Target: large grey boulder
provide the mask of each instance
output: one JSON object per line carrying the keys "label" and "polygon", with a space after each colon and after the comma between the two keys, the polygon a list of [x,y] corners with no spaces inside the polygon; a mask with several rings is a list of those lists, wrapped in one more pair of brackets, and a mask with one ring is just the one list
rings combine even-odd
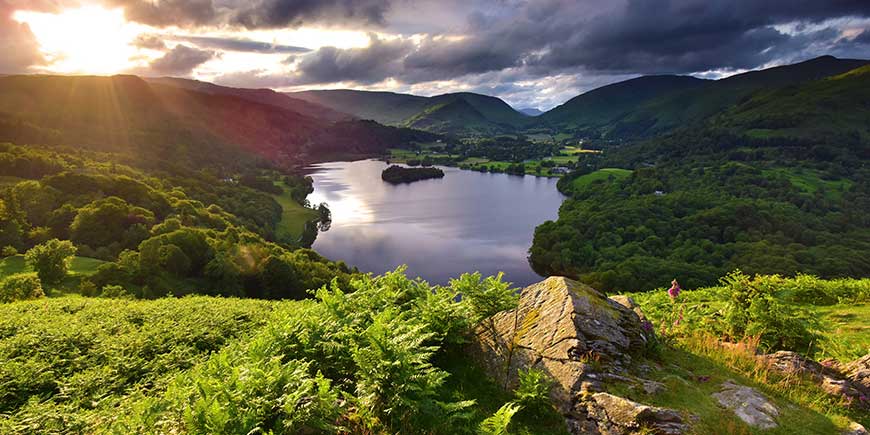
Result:
{"label": "large grey boulder", "polygon": [[735,413],[739,418],[750,426],[762,429],[770,429],[778,426],[775,419],[779,416],[779,411],[777,407],[762,394],[750,387],[739,385],[727,380],[722,386],[722,390],[718,393],[714,393],[713,396],[721,405]]}
{"label": "large grey boulder", "polygon": [[672,433],[681,423],[679,413],[648,407],[644,409],[637,423],[627,425],[603,423],[599,419],[609,417],[608,413],[590,412],[602,408],[594,394],[601,392],[603,381],[626,371],[633,358],[640,356],[653,333],[644,329],[638,316],[633,310],[607,297],[593,288],[563,277],[552,277],[528,287],[522,291],[517,309],[499,313],[483,321],[475,330],[469,348],[470,354],[506,389],[516,388],[518,381],[518,371],[536,368],[548,373],[556,382],[550,394],[553,402],[565,417],[569,427],[573,433],[600,433],[602,427],[612,428],[607,433],[631,433],[641,426],[653,426],[645,418],[649,416],[666,416],[668,431],[653,429],[657,433]]}

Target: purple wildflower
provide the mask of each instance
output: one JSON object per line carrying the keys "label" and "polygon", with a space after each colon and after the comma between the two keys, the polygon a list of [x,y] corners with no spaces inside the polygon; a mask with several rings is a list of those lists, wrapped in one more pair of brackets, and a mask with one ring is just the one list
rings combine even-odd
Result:
{"label": "purple wildflower", "polygon": [[673,279],[671,288],[668,290],[668,294],[672,300],[676,299],[678,296],[681,290],[680,286],[676,279]]}
{"label": "purple wildflower", "polygon": [[645,331],[650,332],[652,332],[654,328],[652,323],[648,320],[644,320],[642,323],[642,327]]}

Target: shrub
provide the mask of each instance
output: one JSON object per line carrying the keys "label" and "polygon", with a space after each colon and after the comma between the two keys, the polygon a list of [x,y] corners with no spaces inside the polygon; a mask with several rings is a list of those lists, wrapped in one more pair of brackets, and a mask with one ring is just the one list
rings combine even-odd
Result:
{"label": "shrub", "polygon": [[0,256],[4,257],[8,257],[17,255],[19,253],[18,249],[13,246],[9,245],[2,248],[2,251],[0,251]]}
{"label": "shrub", "polygon": [[749,336],[759,337],[761,344],[771,350],[802,350],[809,349],[811,343],[818,339],[818,325],[814,322],[806,311],[785,302],[769,292],[765,286],[743,274],[738,270],[722,278],[721,282],[730,293],[730,297],[724,309],[724,323],[725,333],[732,339],[741,340]]}
{"label": "shrub", "polygon": [[17,274],[9,276],[0,281],[0,302],[12,302],[20,300],[37,299],[45,296],[38,275],[34,273],[27,273],[25,274]]}
{"label": "shrub", "polygon": [[102,288],[102,290],[99,296],[103,298],[120,299],[133,299],[133,295],[128,292],[124,287],[117,285],[107,285]]}
{"label": "shrub", "polygon": [[25,255],[25,260],[36,272],[43,283],[50,284],[57,284],[65,278],[70,263],[77,250],[70,241],[61,241],[57,239],[53,239],[36,246],[27,251]]}

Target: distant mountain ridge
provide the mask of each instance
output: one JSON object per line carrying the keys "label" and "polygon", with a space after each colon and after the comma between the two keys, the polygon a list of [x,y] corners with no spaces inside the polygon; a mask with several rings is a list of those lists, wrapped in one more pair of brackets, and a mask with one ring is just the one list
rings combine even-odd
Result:
{"label": "distant mountain ridge", "polygon": [[[374,122],[356,120],[331,122],[335,112],[268,91],[225,88],[215,85],[173,80],[171,85],[134,76],[19,76],[0,77],[0,141],[54,145],[82,146],[132,154],[144,158],[171,160],[193,159],[232,162],[232,155],[253,153],[276,161],[296,163],[350,155],[371,155],[412,140],[435,140],[432,134],[384,126]],[[302,114],[299,110],[325,114],[326,120]],[[191,90],[194,86],[208,91]]]}
{"label": "distant mountain ridge", "polygon": [[369,119],[388,125],[422,129],[439,133],[466,135],[489,135],[513,131],[529,122],[529,117],[517,111],[499,98],[468,92],[446,94],[430,97],[394,93],[351,90],[314,90],[290,93],[289,96],[325,106],[337,111],[343,111],[362,119]]}
{"label": "distant mountain ridge", "polygon": [[[717,80],[708,80],[682,75],[662,75],[644,76],[608,85],[583,93],[544,113],[534,110],[515,110],[499,98],[471,93],[454,93],[428,97],[397,93],[349,90],[319,90],[290,93],[291,97],[308,101],[364,119],[371,119],[384,124],[459,135],[489,135],[505,133],[522,133],[541,130],[571,134],[581,137],[621,140],[651,137],[690,123],[699,122],[733,106],[760,90],[775,89],[841,74],[867,64],[868,60],[838,59],[832,56],[824,56],[798,63],[743,73]],[[466,104],[450,104],[462,99]]]}
{"label": "distant mountain ridge", "polygon": [[703,80],[687,76],[646,76],[605,86],[580,95],[537,118],[542,126],[587,136],[614,139],[626,139],[647,137],[666,132],[687,124],[701,121],[733,106],[760,90],[777,89],[841,74],[867,64],[868,60],[838,59],[831,56],[822,56],[808,61],[739,74],[718,80]]}

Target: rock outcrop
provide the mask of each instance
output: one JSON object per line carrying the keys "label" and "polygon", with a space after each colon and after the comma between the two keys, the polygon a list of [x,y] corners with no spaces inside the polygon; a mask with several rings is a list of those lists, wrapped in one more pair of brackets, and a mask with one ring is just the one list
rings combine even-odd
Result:
{"label": "rock outcrop", "polygon": [[775,419],[779,416],[779,411],[774,404],[769,401],[764,395],[752,388],[727,381],[722,384],[722,390],[718,393],[714,393],[713,396],[722,406],[733,411],[739,418],[750,426],[762,429],[770,429],[778,426]]}
{"label": "rock outcrop", "polygon": [[845,398],[856,407],[870,410],[870,366],[870,355],[845,365],[827,366],[790,351],[780,351],[770,354],[756,356],[761,361],[765,363],[772,369],[788,374],[799,374],[809,377],[819,384],[824,391],[831,395]]}
{"label": "rock outcrop", "polygon": [[850,381],[861,386],[868,391],[870,391],[870,354],[866,355],[843,366],[844,372]]}
{"label": "rock outcrop", "polygon": [[[635,310],[608,298],[593,288],[562,277],[552,277],[522,290],[517,309],[499,313],[481,323],[476,329],[469,351],[505,389],[515,388],[518,382],[518,370],[537,368],[549,374],[557,383],[550,393],[553,402],[564,416],[572,433],[628,434],[644,428],[663,434],[676,434],[684,427],[680,415],[675,411],[641,405],[615,396],[597,394],[602,392],[602,380],[625,373],[633,357],[640,356],[654,333],[644,328]],[[619,404],[620,411],[615,415],[615,404]]]}

